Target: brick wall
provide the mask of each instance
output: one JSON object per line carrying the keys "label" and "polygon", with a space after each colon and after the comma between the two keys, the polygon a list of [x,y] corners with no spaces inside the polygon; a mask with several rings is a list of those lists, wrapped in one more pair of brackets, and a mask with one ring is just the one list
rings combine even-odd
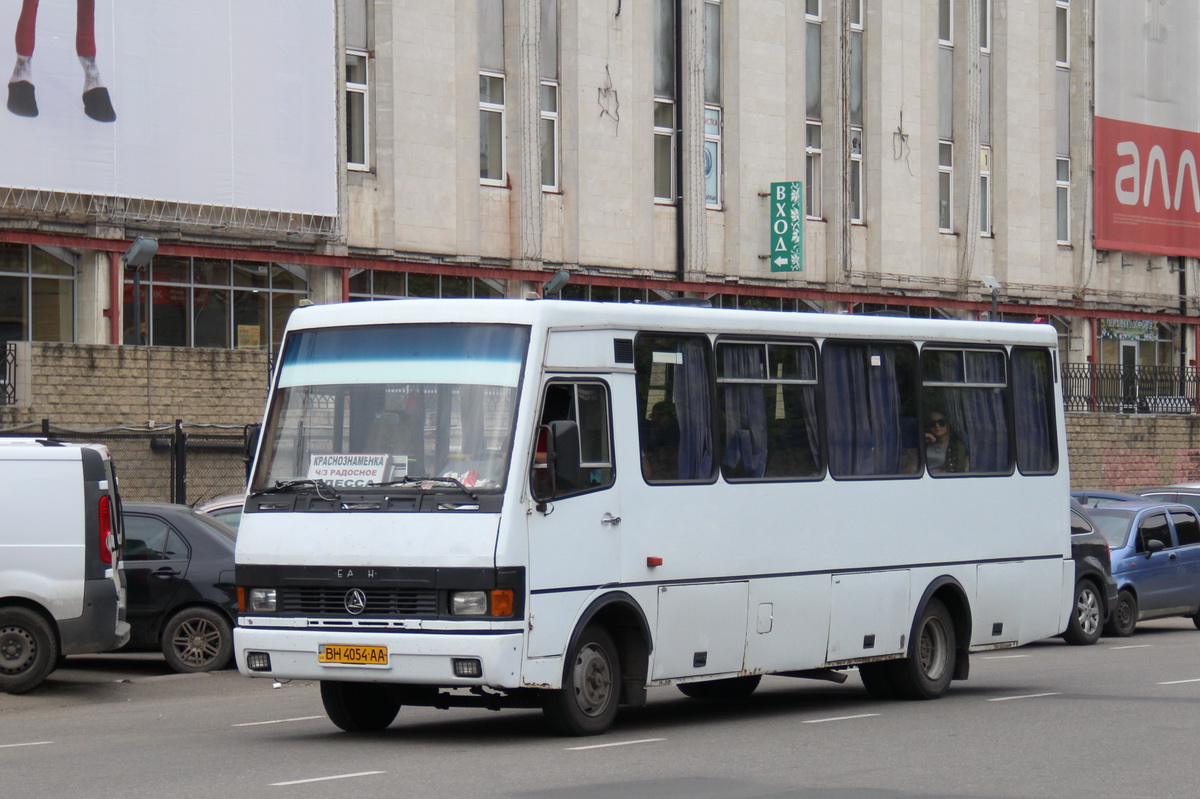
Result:
{"label": "brick wall", "polygon": [[268,355],[263,351],[158,347],[127,347],[33,342],[28,364],[18,364],[18,379],[27,380],[31,402],[25,407],[0,406],[0,429],[49,419],[54,425],[82,429],[101,429],[122,426],[146,428],[172,424],[178,418],[190,424],[247,424],[261,421],[268,381]]}
{"label": "brick wall", "polygon": [[1067,432],[1071,463],[1071,483],[1074,488],[1122,490],[1186,481],[1200,480],[1200,416],[1172,414],[1109,414],[1067,413]]}

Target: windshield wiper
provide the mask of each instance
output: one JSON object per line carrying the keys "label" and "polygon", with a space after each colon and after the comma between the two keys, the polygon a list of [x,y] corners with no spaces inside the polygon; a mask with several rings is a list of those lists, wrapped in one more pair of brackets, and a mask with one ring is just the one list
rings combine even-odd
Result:
{"label": "windshield wiper", "polygon": [[478,500],[477,495],[468,487],[456,478],[447,476],[415,476],[407,475],[396,480],[373,484],[373,487],[380,487],[413,484],[418,484],[427,482],[447,484],[455,486],[473,500]]}
{"label": "windshield wiper", "polygon": [[253,497],[270,494],[288,492],[305,488],[314,488],[321,499],[332,500],[340,499],[339,495],[325,481],[317,479],[295,479],[291,480],[279,480],[272,486],[252,492],[249,496]]}

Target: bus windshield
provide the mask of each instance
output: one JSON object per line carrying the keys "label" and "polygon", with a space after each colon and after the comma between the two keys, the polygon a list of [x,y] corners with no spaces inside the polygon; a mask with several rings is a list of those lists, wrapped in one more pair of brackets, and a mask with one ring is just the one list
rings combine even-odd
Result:
{"label": "bus windshield", "polygon": [[423,478],[451,478],[473,491],[502,491],[510,452],[518,389],[529,340],[528,327],[488,324],[416,324],[326,328],[290,332],[281,355],[277,384],[264,430],[264,442],[250,490],[259,491],[296,481],[339,489],[368,490],[382,485],[419,488]]}

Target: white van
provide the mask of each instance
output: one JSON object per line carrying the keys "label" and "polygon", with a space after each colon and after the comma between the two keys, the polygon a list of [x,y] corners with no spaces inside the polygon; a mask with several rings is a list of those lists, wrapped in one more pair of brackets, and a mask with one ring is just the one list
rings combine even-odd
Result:
{"label": "white van", "polygon": [[60,443],[41,439],[0,439],[0,505],[5,509],[0,531],[0,692],[21,693],[36,687],[56,668],[62,656],[114,650],[129,640],[129,625],[125,618],[125,586],[120,562],[121,510],[112,456],[104,445]]}

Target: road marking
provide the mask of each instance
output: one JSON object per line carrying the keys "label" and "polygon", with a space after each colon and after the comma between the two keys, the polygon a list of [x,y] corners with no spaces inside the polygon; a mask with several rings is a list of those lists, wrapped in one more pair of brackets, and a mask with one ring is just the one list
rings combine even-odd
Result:
{"label": "road marking", "polygon": [[293,722],[311,720],[323,718],[323,716],[318,715],[313,716],[290,718],[255,722],[239,723],[231,725],[233,727],[242,727],[266,725]]}
{"label": "road marking", "polygon": [[1140,645],[1134,645],[1116,646],[1110,647],[1110,650],[1119,650],[1139,648],[1147,648],[1153,646],[1149,644],[1142,644]]}
{"label": "road marking", "polygon": [[877,713],[870,713],[866,714],[862,714],[846,716],[817,719],[804,720],[802,723],[811,724],[867,718],[882,715]]}
{"label": "road marking", "polygon": [[1060,695],[1060,692],[1049,692],[1047,693],[1043,693],[1027,695],[1020,695],[987,699],[986,701],[995,702],[1014,700],[1018,699],[1039,698],[1051,696]]}
{"label": "road marking", "polygon": [[987,656],[982,658],[987,660],[1008,659],[1025,658],[1029,655],[1021,654],[1017,654],[1015,655]]}
{"label": "road marking", "polygon": [[665,738],[653,738],[649,739],[643,739],[619,742],[566,748],[566,751],[579,751],[604,748],[648,743],[665,741]]}
{"label": "road marking", "polygon": [[319,782],[382,774],[387,773],[383,771],[368,771],[362,772],[313,778],[273,783],[269,784],[273,787],[277,787]]}
{"label": "road marking", "polygon": [[11,748],[42,745],[52,744],[52,741],[39,741],[37,742],[33,742],[10,744],[0,745],[0,748]]}
{"label": "road marking", "polygon": [[1159,685],[1171,685],[1200,682],[1200,678],[1194,678],[1193,679],[1189,679],[1170,681],[1156,683]]}

